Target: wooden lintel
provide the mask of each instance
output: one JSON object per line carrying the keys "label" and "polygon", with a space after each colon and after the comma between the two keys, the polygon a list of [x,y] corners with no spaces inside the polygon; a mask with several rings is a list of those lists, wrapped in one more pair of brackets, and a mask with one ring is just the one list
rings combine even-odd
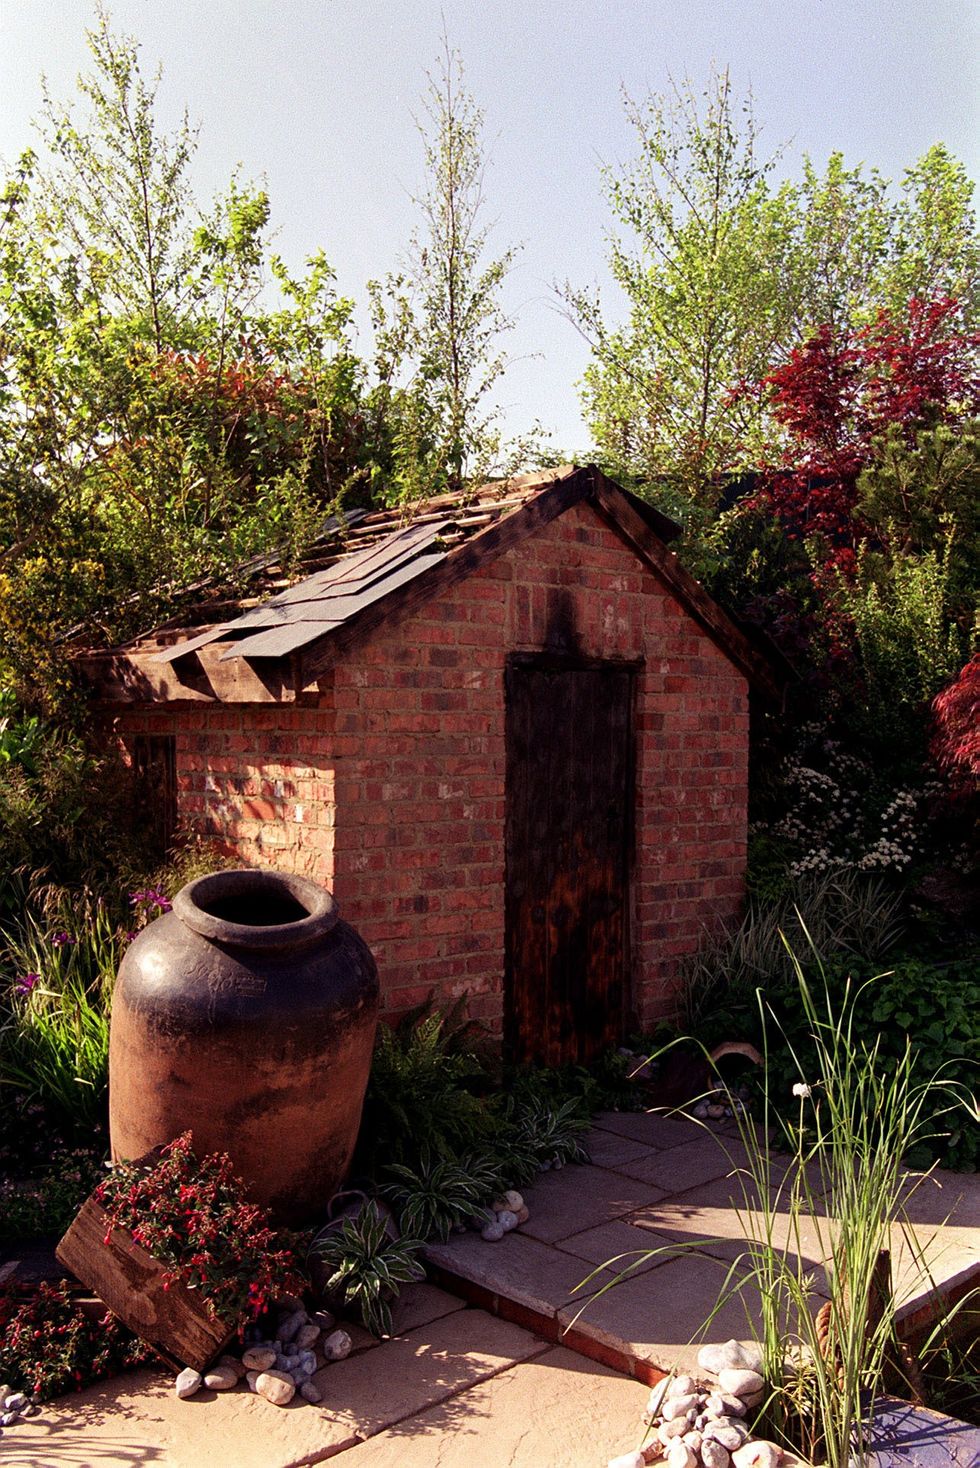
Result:
{"label": "wooden lintel", "polygon": [[227,649],[228,643],[215,643],[170,663],[160,662],[152,652],[91,653],[80,659],[83,675],[96,701],[114,705],[127,704],[191,702],[220,703],[270,703],[295,701],[295,689],[288,664],[277,662],[266,665],[259,659],[254,665],[241,658],[221,662],[221,654]]}

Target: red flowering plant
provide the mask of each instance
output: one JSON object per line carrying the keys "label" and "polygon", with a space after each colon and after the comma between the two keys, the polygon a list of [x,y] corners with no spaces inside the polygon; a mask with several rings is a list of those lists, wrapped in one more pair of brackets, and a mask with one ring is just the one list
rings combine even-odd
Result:
{"label": "red flowering plant", "polygon": [[121,1229],[166,1268],[164,1288],[178,1282],[199,1292],[212,1319],[240,1323],[257,1318],[277,1293],[301,1293],[304,1286],[288,1238],[273,1229],[264,1210],[246,1200],[242,1182],[234,1174],[228,1154],[213,1153],[198,1161],[192,1149],[192,1135],[188,1131],[163,1148],[158,1160],[117,1164],[92,1195],[107,1214],[106,1245],[114,1229]]}
{"label": "red flowering plant", "polygon": [[152,1354],[109,1310],[102,1317],[86,1314],[71,1297],[68,1284],[42,1282],[32,1297],[21,1303],[12,1295],[0,1296],[0,1379],[44,1401],[70,1390],[82,1390],[84,1386],[149,1360]]}

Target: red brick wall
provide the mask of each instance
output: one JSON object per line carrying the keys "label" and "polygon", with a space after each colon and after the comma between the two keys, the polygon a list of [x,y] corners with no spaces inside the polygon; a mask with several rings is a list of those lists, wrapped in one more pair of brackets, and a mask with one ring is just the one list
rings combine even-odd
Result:
{"label": "red brick wall", "polygon": [[736,913],[742,890],[746,828],[748,703],[745,679],[592,508],[581,504],[450,591],[369,635],[337,668],[317,707],[183,708],[155,715],[128,714],[124,727],[175,732],[182,813],[192,828],[221,836],[250,861],[317,876],[334,890],[344,916],[359,927],[378,958],[386,1010],[394,1014],[437,991],[446,1001],[466,993],[471,1012],[499,1030],[502,1020],[504,833],[504,667],[508,652],[541,650],[563,637],[583,657],[644,658],[637,689],[637,837],[632,932],[634,1007],[645,1025],[669,1011],[679,960],[696,947],[703,927]]}

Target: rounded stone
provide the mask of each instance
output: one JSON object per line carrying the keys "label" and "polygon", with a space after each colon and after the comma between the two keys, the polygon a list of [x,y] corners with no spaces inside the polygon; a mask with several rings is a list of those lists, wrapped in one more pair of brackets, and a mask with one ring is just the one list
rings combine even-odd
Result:
{"label": "rounded stone", "polygon": [[0,1426],[7,1427],[14,1425],[20,1418],[20,1412],[13,1410],[3,1412],[0,1416]]}
{"label": "rounded stone", "polygon": [[718,1442],[730,1452],[740,1447],[746,1440],[748,1436],[748,1429],[741,1425],[720,1421],[710,1423],[704,1430],[704,1439]]}
{"label": "rounded stone", "polygon": [[520,1207],[516,1212],[518,1223],[519,1226],[527,1221],[530,1216],[530,1211],[526,1204]]}
{"label": "rounded stone", "polygon": [[708,1415],[714,1417],[744,1417],[746,1410],[746,1404],[742,1399],[729,1393],[714,1392],[709,1395],[705,1404],[705,1410]]}
{"label": "rounded stone", "polygon": [[524,1205],[524,1200],[522,1194],[515,1190],[508,1190],[503,1196],[507,1208],[516,1213],[520,1211]]}
{"label": "rounded stone", "polygon": [[606,1468],[645,1468],[645,1460],[641,1451],[634,1450],[609,1460]]}
{"label": "rounded stone", "polygon": [[697,1393],[689,1393],[675,1396],[670,1395],[666,1398],[661,1409],[664,1419],[668,1421],[681,1417],[686,1417],[687,1413],[693,1409],[697,1411],[699,1400]]}
{"label": "rounded stone", "polygon": [[723,1369],[718,1374],[718,1381],[724,1393],[733,1395],[744,1401],[763,1390],[765,1385],[763,1377],[757,1371],[746,1369]]}
{"label": "rounded stone", "polygon": [[729,1451],[721,1444],[710,1438],[705,1437],[702,1442],[700,1457],[705,1468],[730,1468],[731,1459]]}
{"label": "rounded stone", "polygon": [[694,1377],[687,1375],[681,1375],[670,1380],[667,1389],[667,1395],[671,1397],[691,1395],[697,1392],[698,1384]]}
{"label": "rounded stone", "polygon": [[213,1368],[204,1375],[204,1386],[210,1390],[219,1391],[224,1391],[232,1389],[237,1385],[239,1379],[235,1370],[230,1367],[226,1367],[219,1364]]}
{"label": "rounded stone", "polygon": [[735,1369],[761,1372],[762,1364],[762,1352],[757,1343],[731,1339],[721,1344],[708,1344],[700,1349],[697,1359],[699,1367],[717,1376],[722,1370]]}
{"label": "rounded stone", "polygon": [[242,1360],[229,1355],[222,1355],[219,1359],[218,1366],[230,1368],[236,1372],[236,1380],[240,1381],[244,1378],[247,1369]]}
{"label": "rounded stone", "polygon": [[266,1371],[258,1374],[255,1385],[255,1392],[276,1406],[284,1407],[290,1402],[295,1394],[296,1388],[295,1384],[289,1376],[284,1373],[276,1371]]}
{"label": "rounded stone", "polygon": [[275,1363],[277,1354],[275,1349],[262,1346],[249,1347],[244,1353],[242,1359],[243,1366],[248,1370],[262,1371],[273,1367]]}
{"label": "rounded stone", "polygon": [[187,1399],[196,1393],[201,1387],[203,1383],[203,1377],[200,1373],[188,1367],[181,1371],[175,1379],[175,1391],[178,1398]]}
{"label": "rounded stone", "polygon": [[690,1429],[690,1423],[686,1415],[662,1422],[656,1429],[659,1440],[666,1446],[673,1440],[684,1436]]}
{"label": "rounded stone", "polygon": [[276,1339],[284,1343],[292,1342],[299,1331],[308,1321],[308,1317],[303,1309],[293,1312],[285,1317],[280,1323],[276,1332]]}
{"label": "rounded stone", "polygon": [[494,1242],[501,1240],[506,1232],[499,1222],[485,1225],[481,1231],[481,1236],[485,1241]]}
{"label": "rounded stone", "polygon": [[497,1213],[497,1222],[501,1229],[505,1232],[511,1231],[518,1226],[518,1218],[516,1213],[508,1209],[504,1209]]}
{"label": "rounded stone", "polygon": [[322,1393],[312,1381],[308,1380],[303,1382],[299,1388],[300,1394],[304,1400],[311,1404],[316,1405],[323,1401]]}
{"label": "rounded stone", "polygon": [[665,1456],[668,1468],[697,1468],[697,1457],[690,1447],[679,1438],[668,1446]]}
{"label": "rounded stone", "polygon": [[759,1439],[747,1443],[732,1453],[732,1462],[735,1468],[778,1468],[783,1456],[780,1447],[770,1442]]}
{"label": "rounded stone", "polygon": [[336,1325],[336,1318],[334,1314],[328,1310],[324,1309],[318,1309],[312,1313],[312,1321],[320,1327],[321,1331],[328,1332],[332,1331]]}
{"label": "rounded stone", "polygon": [[295,1344],[302,1350],[307,1350],[318,1340],[321,1334],[321,1326],[310,1322],[301,1326],[295,1337]]}
{"label": "rounded stone", "polygon": [[329,1335],[322,1343],[322,1352],[325,1359],[332,1362],[344,1359],[349,1355],[352,1348],[352,1340],[349,1334],[343,1329],[338,1329]]}

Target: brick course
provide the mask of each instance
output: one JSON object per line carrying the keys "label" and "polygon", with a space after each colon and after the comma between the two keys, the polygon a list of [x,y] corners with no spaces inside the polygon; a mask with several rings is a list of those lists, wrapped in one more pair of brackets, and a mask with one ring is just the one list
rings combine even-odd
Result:
{"label": "brick course", "polygon": [[118,732],[175,734],[181,818],[189,829],[218,839],[248,864],[269,865],[317,878],[334,891],[343,915],[360,929],[378,959],[385,1010],[392,1017],[436,993],[446,1002],[467,994],[470,1012],[499,1034],[503,1014],[505,738],[503,686],[507,654],[559,648],[585,657],[644,660],[637,678],[636,729],[637,767],[636,855],[632,894],[633,1009],[644,1026],[671,1012],[679,962],[696,948],[704,928],[734,915],[741,900],[746,838],[748,695],[745,678],[593,507],[579,503],[517,546],[412,612],[399,613],[356,644],[305,705],[173,706],[129,710],[117,719]]}

